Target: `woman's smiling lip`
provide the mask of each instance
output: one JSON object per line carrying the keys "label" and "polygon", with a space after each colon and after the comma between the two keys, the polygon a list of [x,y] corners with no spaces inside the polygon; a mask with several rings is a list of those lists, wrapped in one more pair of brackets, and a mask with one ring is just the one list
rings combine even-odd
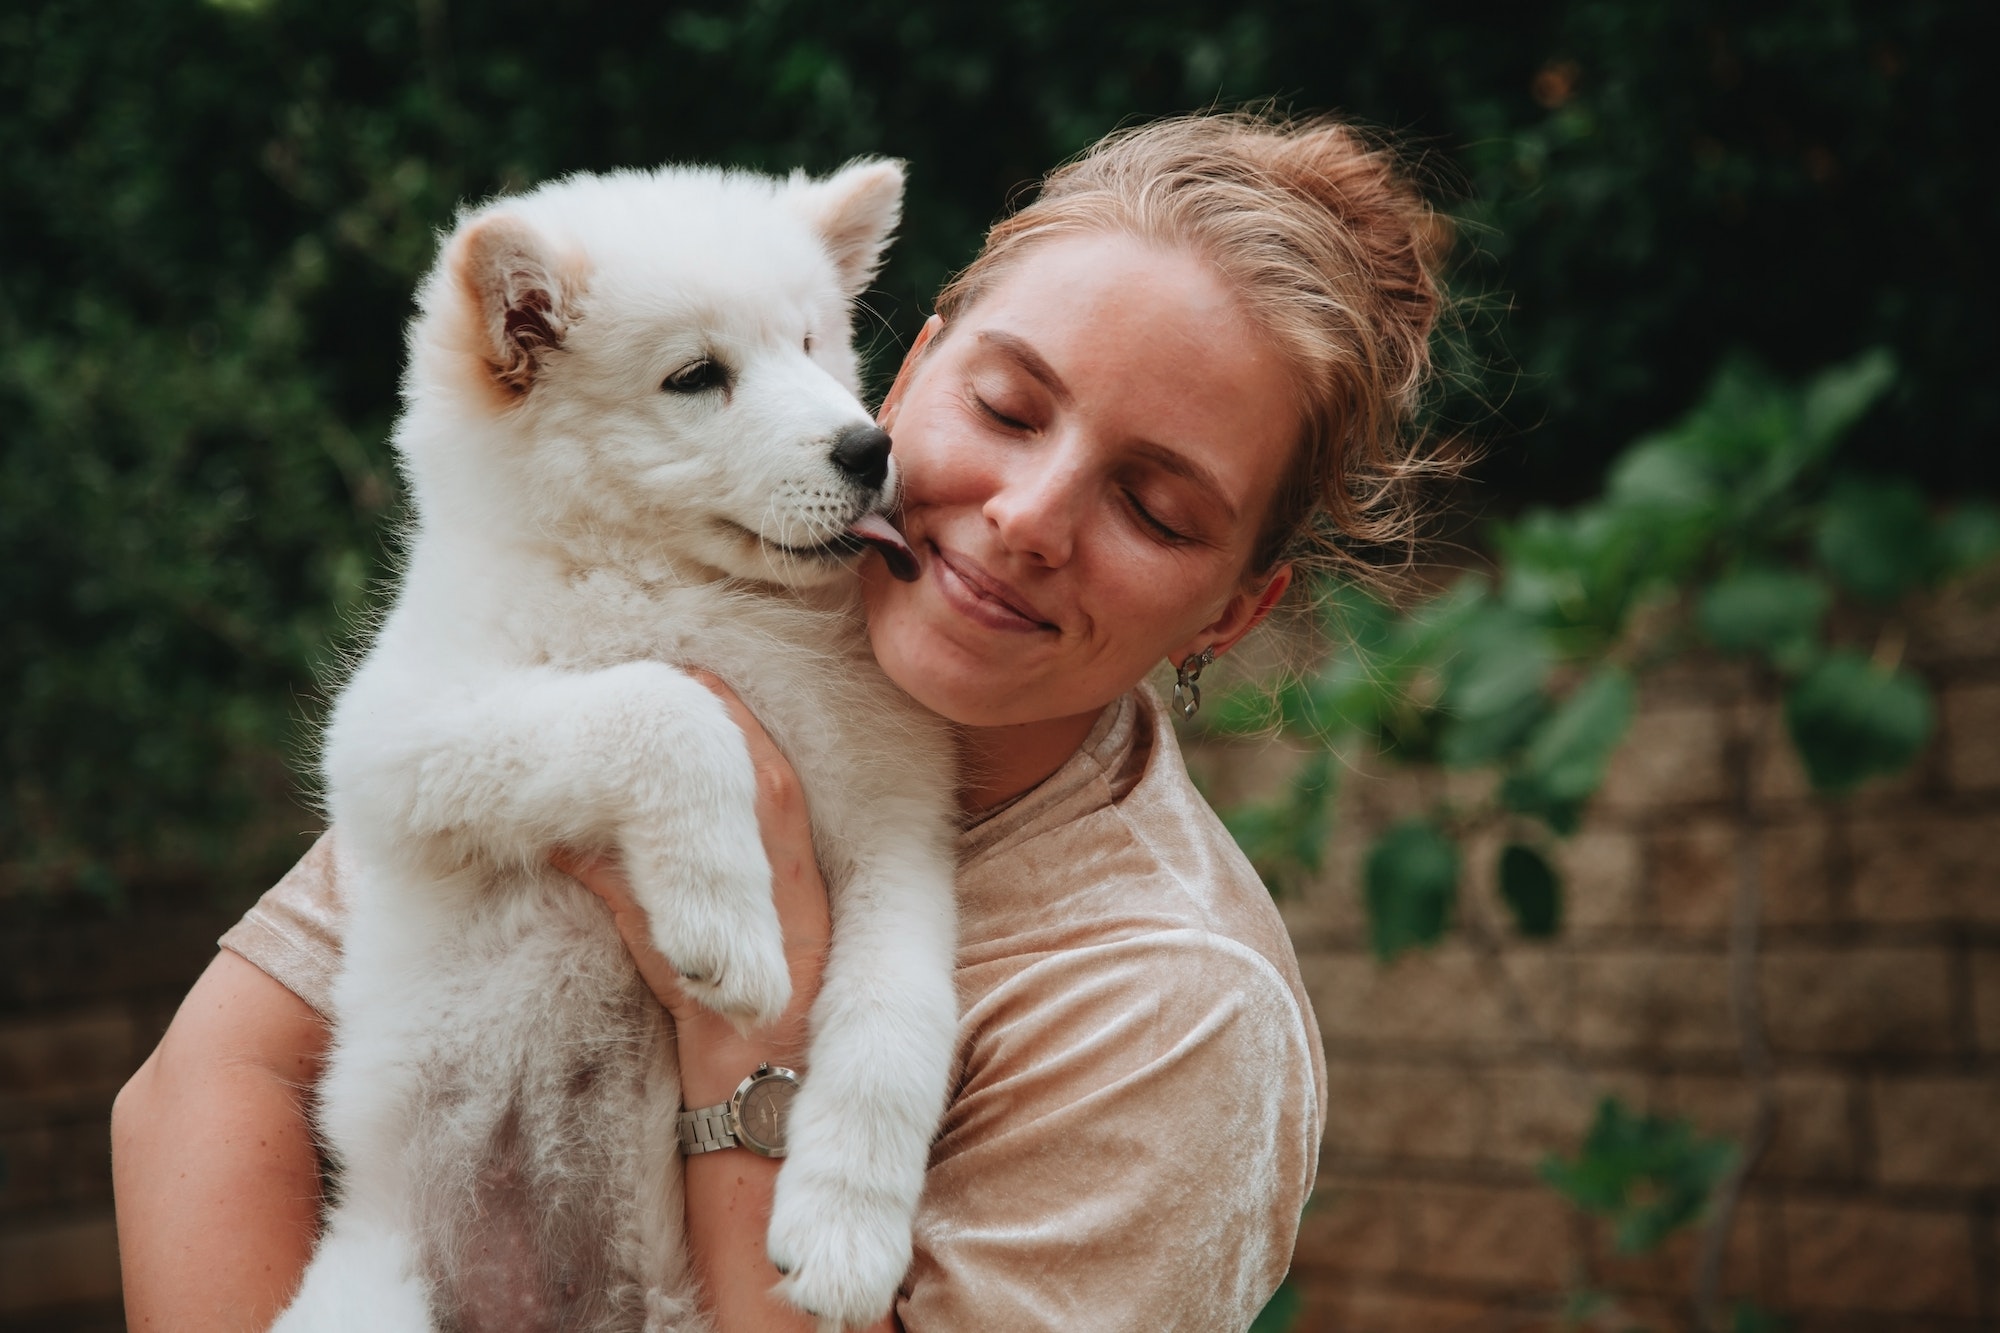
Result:
{"label": "woman's smiling lip", "polygon": [[1045,620],[1019,592],[991,575],[962,553],[946,553],[934,540],[926,543],[940,574],[937,584],[943,596],[954,608],[982,625],[999,630],[1017,632],[1050,632],[1058,630],[1058,626]]}

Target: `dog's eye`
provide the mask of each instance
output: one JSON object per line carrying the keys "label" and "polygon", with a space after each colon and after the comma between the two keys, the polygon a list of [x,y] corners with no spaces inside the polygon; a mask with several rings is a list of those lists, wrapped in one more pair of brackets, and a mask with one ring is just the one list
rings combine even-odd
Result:
{"label": "dog's eye", "polygon": [[664,391],[685,394],[694,394],[716,389],[727,389],[730,378],[728,368],[720,361],[711,357],[704,357],[679,368],[664,379],[661,386]]}
{"label": "dog's eye", "polygon": [[803,349],[808,355],[812,352],[814,347],[815,341],[812,335],[808,334],[803,341]]}

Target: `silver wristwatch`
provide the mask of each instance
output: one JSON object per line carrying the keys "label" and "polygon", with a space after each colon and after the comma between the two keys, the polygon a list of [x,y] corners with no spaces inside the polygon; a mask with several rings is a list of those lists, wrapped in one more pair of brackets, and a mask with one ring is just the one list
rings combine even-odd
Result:
{"label": "silver wristwatch", "polygon": [[739,1146],[765,1157],[782,1158],[787,1154],[786,1130],[790,1106],[799,1088],[799,1077],[790,1069],[763,1064],[740,1084],[728,1102],[678,1113],[678,1136],[683,1155],[693,1155]]}

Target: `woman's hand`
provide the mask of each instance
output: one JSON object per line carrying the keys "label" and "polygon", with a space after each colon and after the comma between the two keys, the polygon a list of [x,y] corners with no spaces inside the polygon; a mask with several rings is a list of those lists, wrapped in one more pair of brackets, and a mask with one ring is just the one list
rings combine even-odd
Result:
{"label": "woman's hand", "polygon": [[781,923],[794,994],[786,1012],[773,1024],[744,1033],[687,996],[672,965],[653,947],[644,908],[636,901],[615,857],[561,852],[551,859],[608,905],[621,936],[645,980],[675,1020],[685,1104],[690,1107],[723,1102],[762,1061],[797,1068],[805,1053],[807,1016],[815,996],[830,935],[830,917],[826,889],[816,863],[804,794],[792,767],[739,697],[712,674],[691,673],[718,696],[743,732],[757,777],[757,817],[773,878],[772,888]]}

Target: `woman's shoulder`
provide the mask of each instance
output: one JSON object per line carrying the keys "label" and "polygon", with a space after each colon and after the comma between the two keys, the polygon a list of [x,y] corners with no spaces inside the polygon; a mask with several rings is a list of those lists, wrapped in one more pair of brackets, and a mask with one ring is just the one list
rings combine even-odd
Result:
{"label": "woman's shoulder", "polygon": [[[1071,797],[1060,818],[1030,821],[962,868],[959,968],[962,1066],[968,1091],[988,1079],[1005,1080],[1023,1060],[1049,1070],[1060,1064],[1085,1083],[1097,1083],[1167,1058],[1211,1076],[1259,1081],[1287,1105],[1276,1113],[1316,1139],[1324,1113],[1324,1056],[1290,939],[1266,888],[1188,777],[1157,699],[1139,697],[1130,757],[1106,756],[1095,799]],[[1154,1082],[1171,1101],[1170,1078]]]}
{"label": "woman's shoulder", "polygon": [[292,991],[322,1015],[331,1015],[331,987],[340,967],[346,912],[336,840],[329,833],[320,835],[302,857],[217,943],[245,958]]}
{"label": "woman's shoulder", "polygon": [[958,883],[962,967],[1008,958],[1023,960],[1129,942],[1132,947],[1214,954],[1220,967],[1230,955],[1259,960],[1285,989],[1303,999],[1292,945],[1269,893],[1222,823],[1190,781],[1166,712],[1149,689],[1122,700],[1123,727],[1112,725],[1101,743],[1086,749],[1032,798],[1039,806],[1013,811],[1013,824],[975,844],[975,854],[962,858]]}
{"label": "woman's shoulder", "polygon": [[1150,707],[1130,766],[1102,765],[1095,793],[1071,789],[1057,818],[1030,817],[962,865],[959,1076],[927,1174],[906,1327],[1132,1327],[1140,1299],[1154,1328],[1242,1328],[1282,1278],[1314,1176],[1325,1111],[1324,1056],[1294,955],[1269,894],[1187,777],[1173,739]]}

